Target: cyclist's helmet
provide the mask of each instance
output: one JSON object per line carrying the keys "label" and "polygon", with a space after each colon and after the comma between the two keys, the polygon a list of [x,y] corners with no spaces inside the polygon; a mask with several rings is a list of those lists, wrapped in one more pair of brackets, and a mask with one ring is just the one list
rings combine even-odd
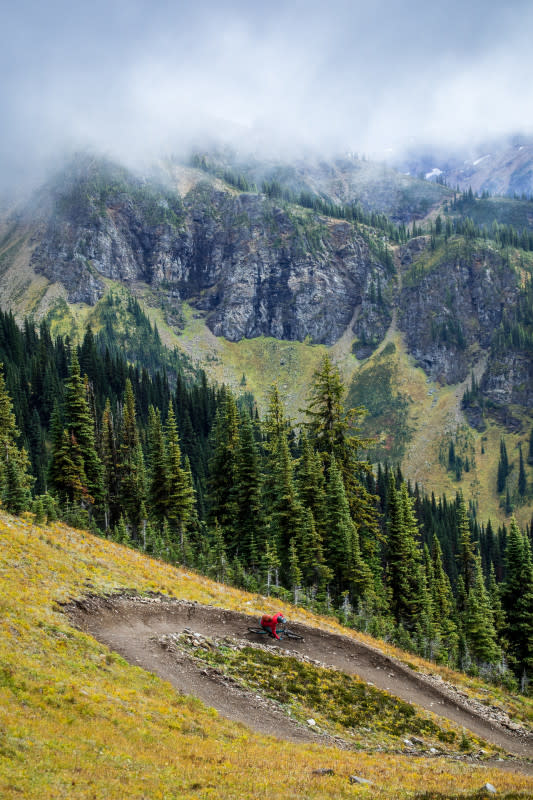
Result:
{"label": "cyclist's helmet", "polygon": [[287,621],[285,617],[281,615],[280,615],[277,620],[277,623],[280,624],[286,624]]}

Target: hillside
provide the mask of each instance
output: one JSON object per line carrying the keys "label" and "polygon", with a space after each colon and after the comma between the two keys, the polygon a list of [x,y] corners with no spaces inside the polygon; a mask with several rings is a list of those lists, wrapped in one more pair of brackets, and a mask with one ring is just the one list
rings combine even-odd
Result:
{"label": "hillside", "polygon": [[[72,626],[64,611],[73,598],[125,593],[141,596],[155,609],[163,597],[256,614],[265,609],[266,598],[248,595],[161,563],[126,548],[64,526],[40,527],[27,520],[1,515],[1,627],[0,782],[3,797],[164,797],[317,797],[375,797],[379,798],[450,797],[462,792],[467,797],[489,780],[503,798],[533,791],[531,778],[512,770],[437,757],[376,752],[376,738],[370,750],[281,742],[252,733],[246,728],[227,721],[192,698],[184,697],[156,676],[126,662],[123,658]],[[291,621],[340,633],[339,625],[280,603]],[[499,693],[497,702],[521,720],[531,717],[530,700],[514,700]],[[461,684],[468,693],[492,694],[478,682],[465,684],[458,675],[444,672],[446,679]],[[356,788],[348,781],[351,774],[373,782]],[[316,773],[316,769],[333,769],[334,775]],[[424,662],[410,657],[421,669]],[[362,643],[377,644],[358,636]]]}
{"label": "hillside", "polygon": [[[263,410],[271,383],[278,382],[291,416],[299,420],[311,376],[324,353],[329,351],[342,372],[351,402],[365,404],[370,412],[362,432],[379,437],[370,454],[373,461],[401,462],[405,475],[425,488],[453,495],[459,489],[476,505],[481,520],[508,521],[510,505],[522,526],[529,524],[533,509],[533,477],[526,463],[528,491],[518,494],[515,469],[509,480],[510,502],[496,487],[498,439],[507,438],[517,462],[520,446],[527,451],[532,409],[531,306],[527,288],[533,268],[530,248],[531,202],[501,198],[459,198],[447,188],[356,157],[326,161],[303,159],[293,164],[245,159],[232,152],[219,151],[195,156],[190,166],[169,159],[148,175],[138,175],[113,162],[82,156],[49,181],[24,208],[3,218],[0,246],[0,305],[16,312],[20,323],[25,316],[49,319],[53,332],[81,338],[89,322],[96,334],[114,328],[129,359],[139,360],[139,348],[130,345],[140,332],[125,308],[133,295],[156,327],[163,343],[189,358],[164,356],[165,368],[174,376],[178,363],[205,369],[209,377],[239,392],[251,392]],[[442,452],[466,437],[473,471],[449,469]],[[475,375],[478,396],[462,403]],[[153,352],[142,354],[142,366],[155,365]],[[412,231],[405,226],[425,220],[423,229]]]}

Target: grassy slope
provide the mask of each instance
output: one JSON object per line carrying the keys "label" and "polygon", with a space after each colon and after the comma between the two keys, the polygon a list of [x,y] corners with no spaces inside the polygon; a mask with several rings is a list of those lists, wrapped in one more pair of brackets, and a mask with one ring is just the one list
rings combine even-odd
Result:
{"label": "grassy slope", "polygon": [[[418,760],[282,743],[252,734],[239,725],[229,723],[194,699],[184,697],[154,676],[132,666],[89,637],[72,628],[56,604],[87,592],[104,593],[127,587],[139,592],[154,591],[216,605],[259,611],[263,600],[157,562],[123,547],[59,525],[43,529],[21,519],[0,515],[0,793],[3,798],[210,798],[329,798],[353,797],[353,790],[346,778],[355,772],[375,782],[375,787],[357,789],[359,797],[407,798],[421,788]],[[473,790],[489,780],[502,791],[533,789],[533,779],[489,769],[474,769],[436,759],[424,763],[424,789],[444,791]],[[325,779],[311,775],[313,768],[331,766],[336,775]],[[305,611],[286,608],[293,619],[320,622]],[[338,626],[326,619],[321,623],[330,628]]]}

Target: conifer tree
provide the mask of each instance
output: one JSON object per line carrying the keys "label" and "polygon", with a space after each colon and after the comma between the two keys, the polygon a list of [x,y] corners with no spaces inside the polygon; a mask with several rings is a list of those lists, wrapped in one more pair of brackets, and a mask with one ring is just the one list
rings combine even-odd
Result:
{"label": "conifer tree", "polygon": [[422,564],[420,572],[419,595],[420,612],[414,626],[415,637],[418,652],[427,658],[434,660],[439,653],[440,647],[440,628],[435,618],[435,612],[433,602],[433,587],[434,579],[433,564],[428,546],[424,542],[422,553]]}
{"label": "conifer tree", "polygon": [[115,528],[115,533],[114,538],[116,542],[123,544],[128,546],[131,545],[131,539],[124,515],[121,514],[117,525]]}
{"label": "conifer tree", "polygon": [[211,436],[211,456],[209,460],[209,510],[208,515],[209,521],[213,524],[217,521],[224,533],[228,553],[231,557],[237,552],[238,544],[236,529],[236,523],[238,511],[236,492],[237,476],[237,459],[239,444],[238,412],[235,401],[231,393],[225,391],[216,413]]}
{"label": "conifer tree", "polygon": [[50,423],[51,457],[48,469],[48,480],[52,487],[56,487],[60,481],[61,469],[57,459],[57,455],[61,450],[63,441],[64,421],[57,398],[55,398]]}
{"label": "conifer tree", "polygon": [[272,475],[272,483],[270,513],[270,524],[272,540],[276,543],[276,549],[285,569],[287,564],[290,542],[293,537],[297,537],[301,528],[303,519],[303,509],[298,497],[294,475],[294,466],[290,452],[286,433],[282,432],[278,441],[275,451],[270,454],[270,467]]}
{"label": "conifer tree", "polygon": [[302,577],[302,572],[299,565],[299,558],[297,550],[295,538],[292,538],[289,546],[289,574],[290,588],[292,589],[294,597],[294,603],[298,605],[299,595],[299,591],[301,587]]}
{"label": "conifer tree", "polygon": [[378,553],[379,528],[377,519],[376,498],[370,494],[362,477],[370,470],[370,466],[359,458],[359,451],[369,444],[371,440],[362,439],[358,434],[360,421],[366,412],[362,406],[345,411],[343,401],[345,391],[338,368],[333,365],[327,354],[313,376],[308,402],[305,412],[309,420],[306,424],[311,442],[322,455],[327,471],[332,457],[334,456],[341,473],[352,518],[356,524],[359,532],[362,557],[375,572],[379,572]]}
{"label": "conifer tree", "polygon": [[17,514],[26,508],[29,501],[29,491],[32,481],[29,473],[30,463],[26,449],[18,447],[17,442],[20,433],[17,428],[11,399],[7,390],[1,364],[0,366],[0,494],[7,510]]}
{"label": "conifer tree", "polygon": [[333,454],[330,461],[329,473],[326,491],[326,523],[328,531],[328,536],[325,542],[327,562],[335,577],[337,592],[339,596],[345,588],[349,588],[354,598],[361,599],[370,592],[371,580],[370,571],[361,556],[359,539],[357,529],[351,517],[341,472],[337,465],[336,459]]}
{"label": "conifer tree", "polygon": [[387,561],[388,585],[391,595],[391,610],[397,622],[408,629],[412,629],[422,608],[423,593],[420,552],[417,545],[418,527],[414,514],[412,499],[408,495],[407,485],[403,483],[399,491],[396,490],[392,473],[390,477],[388,502],[389,514],[389,525],[387,545]]}
{"label": "conifer tree", "polygon": [[141,519],[140,514],[142,504],[145,500],[145,475],[144,458],[139,438],[139,434],[137,426],[135,402],[131,380],[127,378],[125,384],[122,418],[119,435],[118,466],[120,481],[120,503],[129,521],[134,527],[135,531],[138,531]]}
{"label": "conifer tree", "polygon": [[433,542],[433,551],[432,558],[433,572],[432,595],[435,624],[439,627],[445,646],[446,651],[452,661],[457,647],[457,627],[453,619],[454,607],[453,595],[449,578],[443,567],[442,550],[438,538],[434,535]]}
{"label": "conifer tree", "polygon": [[520,677],[524,672],[532,676],[533,660],[533,569],[529,539],[522,535],[514,517],[512,517],[506,543],[505,560],[506,577],[502,587],[501,598],[506,618],[505,635],[509,644],[510,659],[515,670]]}
{"label": "conifer tree", "polygon": [[474,565],[470,588],[467,597],[464,618],[464,626],[465,634],[471,656],[480,663],[493,664],[497,663],[501,656],[501,651],[497,644],[496,632],[494,627],[493,614],[488,593],[486,589],[481,564],[481,559],[478,554],[474,560]]}
{"label": "conifer tree", "polygon": [[533,560],[531,544],[529,539],[524,533],[523,537],[524,545],[524,576],[522,592],[518,602],[518,614],[522,620],[519,630],[519,638],[520,646],[518,668],[522,691],[525,692],[528,684],[533,676]]}
{"label": "conifer tree", "polygon": [[325,483],[322,462],[318,453],[314,451],[308,437],[305,432],[301,435],[300,444],[301,455],[298,468],[298,493],[303,506],[312,512],[314,523],[321,537],[326,536],[325,507]]}
{"label": "conifer tree", "polygon": [[87,383],[82,379],[76,349],[72,346],[70,369],[65,388],[65,422],[69,435],[70,441],[75,442],[81,456],[86,480],[87,493],[84,497],[91,503],[100,501],[102,497],[102,465],[97,453],[95,437],[95,424],[88,399],[89,389]]}
{"label": "conifer tree", "polygon": [[268,408],[263,424],[264,435],[263,448],[266,455],[264,467],[265,472],[263,480],[263,503],[266,510],[271,508],[275,498],[274,478],[280,449],[280,443],[283,438],[287,439],[291,427],[286,419],[278,388],[275,383],[271,388],[268,399]]}
{"label": "conifer tree", "polygon": [[160,411],[150,404],[149,411],[147,439],[148,447],[148,464],[149,470],[148,493],[150,512],[154,520],[161,524],[167,513],[168,493],[168,458]]}
{"label": "conifer tree", "polygon": [[72,504],[84,503],[88,505],[92,503],[94,498],[88,494],[87,481],[85,473],[83,455],[74,434],[65,429],[62,433],[60,444],[53,454],[55,480],[54,485],[60,496]]}
{"label": "conifer tree", "polygon": [[524,462],[521,444],[519,447],[519,464],[518,487],[519,496],[523,497],[526,493],[527,483]]}
{"label": "conifer tree", "polygon": [[261,494],[261,478],[258,453],[254,438],[251,421],[247,413],[242,413],[241,420],[236,465],[236,491],[237,517],[236,524],[238,535],[238,543],[237,548],[240,559],[254,570],[258,565],[258,548],[262,549],[265,538],[265,524]]}
{"label": "conifer tree", "polygon": [[463,497],[461,495],[458,500],[457,513],[458,549],[459,570],[463,580],[465,597],[468,597],[472,584],[475,558],[474,547],[472,540],[470,526]]}
{"label": "conifer tree", "polygon": [[21,469],[20,460],[12,457],[8,459],[5,469],[5,480],[2,495],[3,503],[7,511],[17,515],[28,507],[30,498],[29,493],[29,489],[24,479],[25,475]]}
{"label": "conifer tree", "polygon": [[323,543],[321,536],[316,527],[311,509],[307,508],[303,512],[304,516],[298,543],[298,551],[300,555],[300,567],[302,571],[304,584],[309,587],[313,586],[317,593],[321,592],[333,577],[333,573],[325,562]]}
{"label": "conifer tree", "polygon": [[166,428],[168,461],[167,474],[167,517],[169,524],[176,532],[179,544],[181,560],[184,560],[187,528],[192,516],[194,505],[194,492],[190,475],[190,470],[183,470],[181,463],[181,453],[178,430],[172,402],[169,409]]}
{"label": "conifer tree", "polygon": [[497,479],[497,489],[498,493],[502,493],[505,489],[507,477],[509,473],[509,462],[505,442],[503,437],[500,442],[500,456],[498,464]]}
{"label": "conifer tree", "polygon": [[289,422],[286,418],[282,402],[277,384],[273,384],[269,393],[268,404],[268,408],[265,420],[264,426],[266,434],[266,440],[267,449],[275,450],[278,442],[282,435],[287,433],[290,427]]}
{"label": "conifer tree", "polygon": [[212,564],[211,569],[213,576],[218,582],[225,583],[230,571],[226,550],[223,532],[219,524],[216,522],[213,532],[213,542],[211,554],[212,556]]}
{"label": "conifer tree", "polygon": [[500,588],[497,583],[495,573],[494,564],[490,563],[490,569],[488,587],[488,592],[493,614],[494,627],[498,636],[500,638],[505,628],[505,617],[501,600],[501,595]]}
{"label": "conifer tree", "polygon": [[118,459],[116,437],[114,427],[114,422],[109,399],[107,397],[102,419],[101,448],[101,459],[103,467],[103,496],[105,523],[106,530],[115,524],[120,514],[119,497],[118,498],[119,486]]}
{"label": "conifer tree", "polygon": [[279,557],[275,543],[267,540],[265,544],[265,548],[263,552],[262,561],[262,565],[266,580],[266,587],[267,595],[270,595],[272,580],[274,577],[274,584],[278,586],[279,570],[281,565],[281,561]]}

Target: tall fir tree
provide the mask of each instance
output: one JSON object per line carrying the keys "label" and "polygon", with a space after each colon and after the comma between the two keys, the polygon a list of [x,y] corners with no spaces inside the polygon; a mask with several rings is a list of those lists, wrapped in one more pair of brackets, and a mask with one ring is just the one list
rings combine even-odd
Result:
{"label": "tall fir tree", "polygon": [[168,497],[168,458],[165,438],[161,418],[160,410],[150,404],[149,411],[147,440],[148,446],[148,465],[149,475],[148,492],[149,504],[152,518],[161,525],[167,515]]}
{"label": "tall fir tree", "polygon": [[467,595],[463,626],[470,654],[479,664],[495,664],[501,659],[501,651],[497,643],[497,637],[494,625],[493,613],[488,593],[485,584],[481,564],[481,559],[478,554],[474,560],[474,565],[470,588]]}
{"label": "tall fir tree", "polygon": [[225,390],[217,409],[211,435],[211,455],[209,460],[208,507],[208,519],[212,526],[217,522],[222,530],[230,560],[238,550],[238,539],[236,525],[238,510],[236,490],[237,486],[237,462],[239,446],[239,433],[238,412],[234,397],[229,391]]}
{"label": "tall fir tree", "polygon": [[408,629],[413,629],[423,604],[423,592],[420,551],[417,544],[418,528],[413,509],[413,502],[408,493],[407,486],[404,482],[398,492],[395,487],[395,482],[391,473],[389,488],[389,498],[388,502],[390,519],[387,543],[387,564],[388,584],[391,595],[391,610],[397,622]]}
{"label": "tall fir tree", "polygon": [[327,470],[333,456],[341,473],[352,518],[357,526],[359,532],[361,553],[365,561],[377,575],[380,571],[378,542],[380,537],[376,504],[377,499],[368,491],[364,477],[370,470],[370,464],[360,459],[360,451],[372,442],[359,436],[359,423],[367,411],[362,407],[353,408],[346,411],[343,403],[345,390],[339,371],[326,354],[313,376],[305,413],[308,418],[306,425],[311,442],[322,455]]}
{"label": "tall fir tree", "polygon": [[459,572],[463,580],[465,598],[468,596],[472,585],[475,559],[475,551],[472,539],[471,530],[466,507],[463,497],[461,495],[458,500],[457,511],[456,509],[457,519],[458,550]]}
{"label": "tall fir tree", "polygon": [[300,445],[300,456],[297,473],[298,477],[298,493],[303,506],[312,512],[314,523],[319,534],[322,538],[327,534],[325,504],[325,483],[322,460],[319,455],[313,448],[305,431],[301,434]]}
{"label": "tall fir tree", "polygon": [[236,488],[238,544],[237,550],[240,559],[254,570],[258,567],[258,552],[263,548],[266,537],[265,516],[262,503],[261,490],[262,483],[260,470],[259,457],[250,418],[247,412],[242,412],[241,419],[236,468]]}
{"label": "tall fir tree", "polygon": [[522,498],[526,494],[527,484],[526,474],[525,469],[524,460],[522,451],[522,447],[520,444],[519,449],[519,463],[518,486],[518,493]]}
{"label": "tall fir tree", "polygon": [[145,490],[146,482],[144,457],[140,442],[137,424],[135,399],[131,381],[128,377],[125,383],[122,416],[119,434],[118,461],[118,467],[120,480],[119,493],[121,506],[129,522],[134,527],[134,533],[138,535],[141,521],[141,507],[146,498]]}
{"label": "tall fir tree", "polygon": [[531,561],[531,549],[529,539],[522,535],[514,516],[510,523],[505,552],[505,579],[501,592],[501,598],[506,620],[504,632],[508,643],[509,654],[512,665],[519,677],[524,674],[533,676],[533,567]]}
{"label": "tall fir tree", "polygon": [[272,478],[271,490],[270,521],[271,538],[282,561],[282,565],[286,574],[288,567],[288,559],[290,542],[293,538],[298,536],[303,520],[303,509],[298,496],[294,472],[294,466],[286,433],[282,432],[277,442],[276,448],[270,455],[270,467]]}
{"label": "tall fir tree", "polygon": [[178,429],[172,401],[169,408],[166,428],[167,436],[167,455],[168,459],[167,478],[167,518],[170,526],[175,532],[179,546],[179,557],[182,562],[186,561],[187,530],[193,513],[195,499],[190,474],[190,469],[186,470],[182,467]]}
{"label": "tall fir tree", "polygon": [[103,497],[105,525],[106,530],[116,524],[120,516],[118,459],[116,435],[114,427],[114,421],[109,398],[107,398],[102,418],[100,455],[103,467]]}
{"label": "tall fir tree", "polygon": [[91,412],[91,405],[89,401],[89,384],[82,378],[76,349],[73,345],[71,349],[71,357],[69,374],[65,388],[65,422],[70,441],[75,442],[82,458],[87,487],[87,497],[97,504],[102,498],[102,465],[96,449],[95,422]]}
{"label": "tall fir tree", "polygon": [[458,643],[457,627],[454,620],[454,603],[452,590],[449,578],[443,567],[442,550],[438,537],[434,536],[432,557],[433,569],[432,600],[433,600],[434,620],[440,631],[444,645],[444,652],[440,654],[441,658],[453,661],[455,657]]}
{"label": "tall fir tree", "polygon": [[326,519],[328,534],[325,544],[326,548],[327,562],[336,579],[336,593],[339,597],[345,588],[351,592],[352,601],[367,599],[372,583],[370,570],[362,558],[357,528],[351,516],[341,472],[337,465],[336,458],[332,454],[330,462],[326,493]]}

